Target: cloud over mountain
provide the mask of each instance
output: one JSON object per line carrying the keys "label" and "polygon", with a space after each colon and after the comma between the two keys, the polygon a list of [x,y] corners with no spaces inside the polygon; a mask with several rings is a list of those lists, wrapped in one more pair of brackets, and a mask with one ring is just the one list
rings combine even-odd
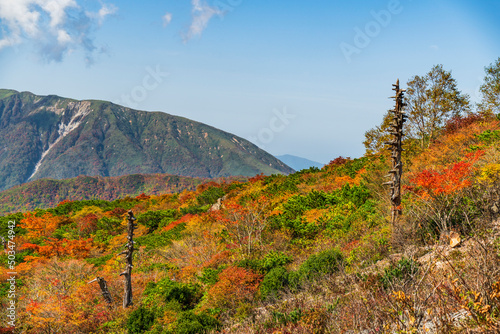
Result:
{"label": "cloud over mountain", "polygon": [[23,44],[31,44],[37,51],[41,60],[49,62],[55,61],[60,62],[67,53],[79,49],[84,50],[87,63],[91,63],[97,49],[92,38],[92,33],[104,22],[105,18],[117,11],[117,7],[109,4],[100,3],[100,9],[96,12],[88,11],[75,0],[0,0],[0,28],[2,32],[0,36],[0,51],[5,48]]}

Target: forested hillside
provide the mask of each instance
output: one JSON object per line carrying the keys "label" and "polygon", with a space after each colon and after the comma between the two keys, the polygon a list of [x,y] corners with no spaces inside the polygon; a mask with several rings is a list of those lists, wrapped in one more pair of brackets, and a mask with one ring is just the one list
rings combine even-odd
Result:
{"label": "forested hillside", "polygon": [[[52,208],[1,217],[0,234],[6,238],[14,234],[15,247],[9,244],[1,262],[8,268],[9,250],[14,254],[17,277],[17,329],[29,333],[431,333],[496,332],[500,327],[500,127],[499,104],[500,60],[491,66],[482,88],[485,97],[478,108],[457,90],[452,74],[437,66],[424,76],[416,76],[407,85],[407,135],[404,141],[401,218],[392,225],[389,189],[383,184],[390,169],[390,152],[384,146],[388,126],[387,121],[367,133],[367,155],[356,159],[338,157],[322,168],[312,168],[289,175],[258,175],[247,180],[205,183],[193,191],[186,190],[176,194],[146,195],[115,200],[65,201]],[[127,241],[128,210],[135,215],[137,225],[132,270],[133,306],[122,308],[125,261],[121,254]],[[3,306],[8,302],[9,285],[5,269],[0,284]],[[96,277],[106,280],[110,304],[102,294]],[[439,121],[432,122],[434,115],[418,113],[416,105],[431,112],[439,110]],[[16,223],[15,233],[9,232],[9,221]],[[494,92],[497,100],[487,100],[487,92]],[[418,125],[417,117],[430,121]],[[441,98],[428,102],[440,92]],[[419,101],[426,94],[427,100]]]}
{"label": "forested hillside", "polygon": [[[43,179],[34,181],[5,190],[0,193],[0,214],[6,214],[21,211],[25,212],[39,208],[43,209],[53,207],[63,200],[86,200],[97,199],[110,201],[128,196],[134,197],[144,193],[155,195],[169,193],[177,193],[183,190],[195,190],[197,186],[203,183],[213,181],[218,182],[224,179],[193,178],[167,174],[133,174],[124,176],[110,177],[99,177],[81,176],[74,178],[61,180]],[[233,177],[226,180],[245,180],[245,177]]]}

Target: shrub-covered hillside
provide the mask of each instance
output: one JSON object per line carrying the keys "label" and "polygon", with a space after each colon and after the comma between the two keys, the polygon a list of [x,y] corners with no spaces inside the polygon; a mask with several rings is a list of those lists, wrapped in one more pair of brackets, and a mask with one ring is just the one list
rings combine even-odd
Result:
{"label": "shrub-covered hillside", "polygon": [[[153,195],[169,193],[177,193],[185,189],[195,190],[198,185],[211,181],[220,181],[217,179],[195,178],[166,174],[131,174],[131,175],[112,177],[103,177],[79,176],[75,178],[61,180],[49,179],[43,179],[29,182],[0,192],[0,214],[6,214],[21,211],[28,211],[40,208],[44,209],[52,207],[63,200],[85,200],[98,199],[110,201],[128,196],[137,196],[142,193]],[[230,180],[245,180],[245,177],[232,177],[223,179]]]}
{"label": "shrub-covered hillside", "polygon": [[[387,157],[380,154],[353,160],[338,157],[322,169],[305,170],[291,175],[257,176],[245,182],[203,184],[195,191],[157,196],[142,196],[109,202],[100,200],[63,202],[55,208],[3,217],[1,235],[8,236],[7,221],[16,221],[16,269],[19,274],[19,326],[28,333],[197,333],[214,331],[237,332],[339,332],[362,329],[394,330],[401,329],[466,326],[483,328],[496,327],[499,301],[496,225],[492,225],[493,217],[498,211],[500,156],[500,125],[498,120],[478,118],[472,122],[462,119],[447,130],[427,149],[412,157],[405,176],[404,215],[400,226],[391,226],[386,190],[381,185],[387,166]],[[126,242],[126,212],[133,209],[138,223],[133,273],[134,306],[127,309],[121,308],[123,259],[118,255]],[[452,250],[439,245],[440,233],[450,230],[460,233],[464,246]],[[96,283],[86,284],[96,277],[106,278],[114,303],[109,309]],[[2,283],[2,296],[5,300],[8,283]]]}
{"label": "shrub-covered hillside", "polygon": [[[392,225],[388,188],[382,185],[390,168],[389,150],[377,149],[379,127],[370,133],[371,151],[360,159],[336,158],[321,169],[313,168],[288,175],[256,176],[245,182],[237,181],[201,184],[195,191],[114,200],[65,201],[53,208],[1,217],[0,234],[9,242],[9,221],[16,223],[14,245],[10,244],[1,260],[5,268],[0,287],[3,307],[9,303],[8,254],[17,272],[17,331],[28,333],[430,333],[459,333],[494,332],[500,329],[500,119],[494,112],[484,112],[453,115],[426,135],[410,137],[405,140],[402,208],[403,216]],[[132,273],[133,306],[122,308],[125,263],[121,254],[127,241],[127,210],[132,210],[136,218],[135,245]],[[98,277],[106,279],[112,301],[109,307],[96,282],[88,283]]]}

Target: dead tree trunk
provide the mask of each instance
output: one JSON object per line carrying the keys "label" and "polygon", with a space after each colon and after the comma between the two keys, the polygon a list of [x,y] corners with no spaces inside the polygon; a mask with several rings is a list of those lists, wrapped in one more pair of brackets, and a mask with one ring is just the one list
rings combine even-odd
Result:
{"label": "dead tree trunk", "polygon": [[89,284],[94,282],[97,281],[100,287],[103,297],[107,303],[109,308],[112,308],[113,301],[110,293],[108,289],[106,280],[104,278],[98,277],[97,278],[87,283]]}
{"label": "dead tree trunk", "polygon": [[395,225],[399,217],[402,213],[401,206],[401,179],[403,171],[403,165],[401,157],[403,149],[402,150],[403,125],[407,117],[404,112],[403,109],[405,105],[403,101],[405,90],[399,88],[399,78],[394,86],[395,96],[391,97],[391,98],[395,99],[395,108],[389,111],[394,114],[393,121],[390,125],[390,134],[393,136],[391,141],[385,143],[391,151],[391,155],[392,167],[387,176],[392,180],[384,184],[389,185],[391,190],[392,220],[392,224]]}
{"label": "dead tree trunk", "polygon": [[119,275],[124,276],[125,280],[124,296],[123,303],[123,307],[125,308],[133,304],[132,295],[132,283],[131,276],[133,265],[132,263],[134,247],[134,240],[133,242],[134,231],[138,226],[133,222],[137,219],[134,216],[131,210],[128,213],[128,241],[125,246],[126,250],[119,254],[125,254],[126,266],[126,270]]}

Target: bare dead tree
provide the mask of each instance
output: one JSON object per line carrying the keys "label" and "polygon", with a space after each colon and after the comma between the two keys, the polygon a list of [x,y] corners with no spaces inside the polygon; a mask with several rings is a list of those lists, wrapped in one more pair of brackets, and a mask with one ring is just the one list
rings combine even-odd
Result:
{"label": "bare dead tree", "polygon": [[137,219],[134,216],[131,210],[128,213],[128,241],[124,248],[126,248],[120,255],[125,254],[126,266],[126,270],[119,275],[124,276],[125,280],[124,296],[123,303],[123,308],[133,305],[132,294],[132,283],[131,276],[133,265],[132,261],[133,257],[134,245],[133,237],[134,235],[134,231],[138,226],[133,222]]}
{"label": "bare dead tree", "polygon": [[105,279],[100,277],[97,277],[97,278],[87,283],[90,284],[96,281],[97,281],[100,287],[103,297],[108,304],[108,308],[112,308],[113,300],[111,295],[107,286],[107,283]]}
{"label": "bare dead tree", "polygon": [[394,114],[392,122],[390,125],[390,133],[393,137],[391,141],[385,143],[392,152],[391,158],[392,164],[392,168],[387,176],[392,179],[384,184],[390,186],[391,192],[392,216],[392,224],[395,225],[399,217],[402,213],[401,206],[401,180],[403,169],[403,165],[401,157],[403,149],[402,148],[403,124],[406,122],[407,116],[403,110],[405,103],[403,102],[405,90],[400,89],[399,78],[393,89],[396,95],[390,98],[395,99],[395,108],[389,111]]}

